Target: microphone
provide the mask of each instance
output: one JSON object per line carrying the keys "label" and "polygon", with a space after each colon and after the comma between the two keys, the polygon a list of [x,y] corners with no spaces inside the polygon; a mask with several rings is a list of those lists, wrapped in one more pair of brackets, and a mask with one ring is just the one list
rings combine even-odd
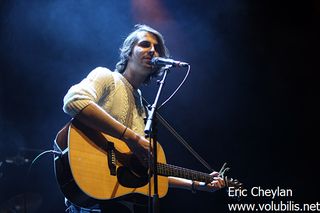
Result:
{"label": "microphone", "polygon": [[172,59],[157,57],[153,57],[151,60],[151,65],[159,66],[163,66],[170,65],[174,67],[185,67],[189,65],[188,63],[179,61],[176,61]]}

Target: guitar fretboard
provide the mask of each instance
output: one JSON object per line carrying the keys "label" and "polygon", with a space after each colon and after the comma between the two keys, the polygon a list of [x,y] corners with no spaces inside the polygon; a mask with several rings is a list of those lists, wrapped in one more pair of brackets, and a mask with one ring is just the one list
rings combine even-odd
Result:
{"label": "guitar fretboard", "polygon": [[157,168],[159,175],[168,176],[172,176],[177,177],[194,180],[203,182],[210,183],[212,180],[213,182],[213,177],[210,175],[209,174],[193,170],[180,167],[168,164],[158,163],[157,164]]}

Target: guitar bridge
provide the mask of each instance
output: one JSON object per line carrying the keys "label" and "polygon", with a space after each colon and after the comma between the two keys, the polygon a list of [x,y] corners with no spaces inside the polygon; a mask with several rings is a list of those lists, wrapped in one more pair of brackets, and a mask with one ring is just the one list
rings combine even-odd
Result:
{"label": "guitar bridge", "polygon": [[115,176],[116,176],[116,157],[114,143],[110,142],[108,142],[107,151],[107,157],[108,163],[110,174],[110,175]]}

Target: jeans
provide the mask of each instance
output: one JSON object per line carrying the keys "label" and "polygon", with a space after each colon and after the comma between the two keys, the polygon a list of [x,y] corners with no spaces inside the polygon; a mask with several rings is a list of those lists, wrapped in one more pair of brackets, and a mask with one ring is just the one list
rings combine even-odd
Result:
{"label": "jeans", "polygon": [[108,202],[101,204],[97,204],[89,208],[85,208],[77,206],[73,204],[66,199],[65,202],[67,208],[64,212],[71,213],[107,213],[105,212],[110,213],[116,212],[123,213],[134,213],[134,204],[129,202],[121,201],[114,201]]}

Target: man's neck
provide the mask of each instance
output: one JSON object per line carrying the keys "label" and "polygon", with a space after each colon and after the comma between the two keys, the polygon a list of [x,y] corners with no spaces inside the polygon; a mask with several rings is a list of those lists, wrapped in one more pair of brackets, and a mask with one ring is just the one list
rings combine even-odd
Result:
{"label": "man's neck", "polygon": [[146,77],[147,76],[142,75],[138,72],[136,72],[133,70],[127,67],[123,73],[123,75],[127,80],[133,87],[134,89],[138,89],[143,82],[145,81]]}

